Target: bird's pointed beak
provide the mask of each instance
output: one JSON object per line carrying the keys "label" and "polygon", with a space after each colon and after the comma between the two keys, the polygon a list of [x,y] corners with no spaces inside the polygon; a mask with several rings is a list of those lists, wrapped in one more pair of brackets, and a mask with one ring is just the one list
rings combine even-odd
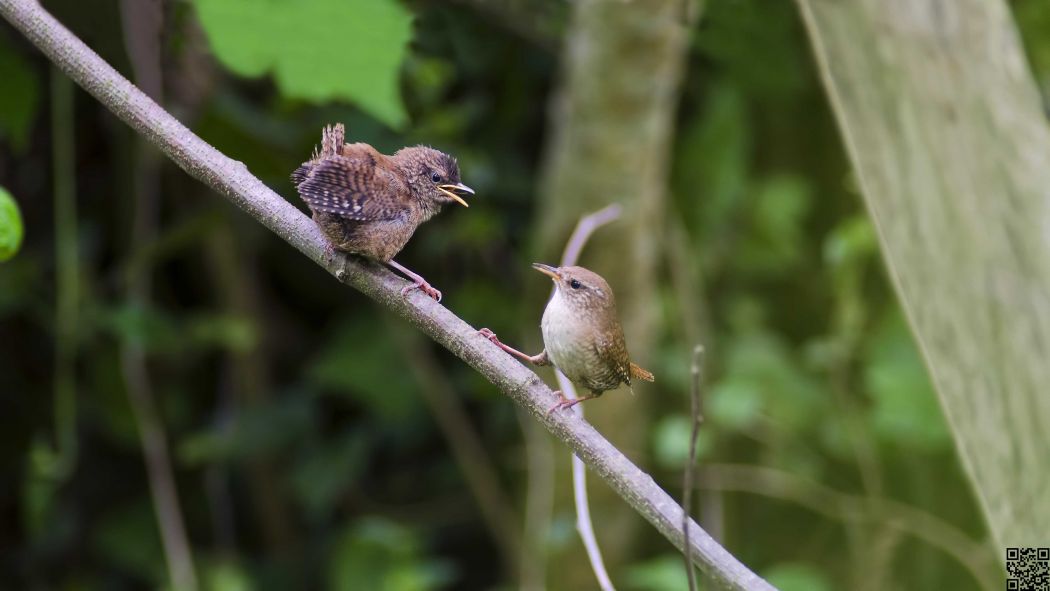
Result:
{"label": "bird's pointed beak", "polygon": [[475,192],[467,186],[461,183],[457,183],[455,184],[449,184],[439,185],[438,189],[451,198],[465,207],[469,207],[468,203],[459,195],[473,195]]}
{"label": "bird's pointed beak", "polygon": [[556,281],[561,279],[560,275],[557,268],[545,264],[539,263],[533,263],[532,267],[538,271],[550,277]]}

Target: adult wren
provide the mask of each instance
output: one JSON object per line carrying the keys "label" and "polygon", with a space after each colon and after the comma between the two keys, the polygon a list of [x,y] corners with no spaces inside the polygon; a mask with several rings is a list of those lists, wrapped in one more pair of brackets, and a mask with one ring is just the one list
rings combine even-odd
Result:
{"label": "adult wren", "polygon": [[366,143],[344,144],[345,133],[343,125],[337,124],[323,129],[321,149],[292,173],[291,178],[299,194],[312,211],[313,218],[328,239],[331,248],[384,263],[409,277],[414,283],[401,291],[403,296],[416,287],[439,302],[442,295],[422,277],[393,260],[411,237],[418,226],[439,212],[443,205],[455,202],[467,207],[464,196],[475,192],[460,182],[460,171],[456,160],[452,156],[425,146],[405,147],[391,156],[384,155]]}
{"label": "adult wren", "polygon": [[598,274],[579,266],[555,267],[534,262],[533,267],[553,280],[556,288],[542,316],[541,329],[545,348],[540,354],[530,356],[500,342],[494,333],[485,327],[478,332],[507,352],[521,359],[537,365],[553,365],[574,383],[590,390],[591,395],[570,400],[557,390],[561,401],[549,409],[548,413],[560,408],[568,408],[580,402],[598,397],[605,391],[615,389],[622,383],[630,386],[632,377],[652,382],[654,378],[653,374],[630,361],[621,324],[617,314],[614,295],[608,283]]}

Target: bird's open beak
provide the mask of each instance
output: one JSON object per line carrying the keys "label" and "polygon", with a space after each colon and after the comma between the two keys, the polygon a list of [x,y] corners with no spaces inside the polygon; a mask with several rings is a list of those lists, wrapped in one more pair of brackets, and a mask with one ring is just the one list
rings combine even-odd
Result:
{"label": "bird's open beak", "polygon": [[558,272],[557,268],[545,264],[539,263],[533,263],[532,267],[542,273],[549,276],[555,281],[560,280],[560,276]]}
{"label": "bird's open beak", "polygon": [[468,203],[459,195],[473,195],[475,192],[467,186],[461,183],[457,183],[455,184],[449,184],[439,185],[438,188],[442,192],[465,207],[469,207]]}

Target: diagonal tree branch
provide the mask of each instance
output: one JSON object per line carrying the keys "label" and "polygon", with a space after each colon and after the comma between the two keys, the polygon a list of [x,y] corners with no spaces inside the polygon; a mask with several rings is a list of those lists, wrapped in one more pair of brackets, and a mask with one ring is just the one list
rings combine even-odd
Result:
{"label": "diagonal tree branch", "polygon": [[[163,152],[190,175],[216,190],[337,278],[400,315],[444,347],[454,353],[529,412],[582,459],[599,476],[678,548],[682,549],[681,507],[646,474],[581,418],[572,413],[545,413],[558,399],[537,375],[497,348],[449,310],[424,295],[414,292],[406,298],[399,293],[405,282],[379,266],[338,255],[326,261],[323,236],[311,220],[252,175],[244,164],[229,158],[199,138],[129,82],[33,0],[0,0],[0,13],[72,79]],[[727,589],[768,590],[774,589],[730,554],[697,525],[689,521],[691,550],[698,566]]]}

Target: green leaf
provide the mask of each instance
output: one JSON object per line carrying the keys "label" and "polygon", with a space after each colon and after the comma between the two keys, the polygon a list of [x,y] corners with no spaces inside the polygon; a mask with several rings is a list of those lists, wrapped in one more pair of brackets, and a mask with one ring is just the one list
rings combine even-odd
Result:
{"label": "green leaf", "polygon": [[383,420],[400,420],[412,416],[421,406],[412,374],[405,369],[404,362],[397,361],[401,354],[381,320],[373,316],[363,316],[338,323],[329,342],[322,347],[315,361],[307,368],[306,375],[316,386],[349,395]]}
{"label": "green leaf", "polygon": [[1021,32],[1021,37],[1031,64],[1032,69],[1037,81],[1044,90],[1050,88],[1050,4],[1037,0],[1029,0],[1011,3],[1011,7],[1015,14],[1017,25]]}
{"label": "green leaf", "polygon": [[0,262],[5,261],[13,257],[19,249],[23,238],[23,225],[21,215],[17,204],[11,195],[0,186]]}
{"label": "green leaf", "polygon": [[742,270],[758,274],[774,276],[790,273],[793,266],[800,262],[803,253],[804,241],[807,237],[804,224],[812,202],[812,189],[804,178],[792,175],[774,175],[756,186],[749,198],[754,201],[749,214],[752,227],[738,247],[737,258]]}
{"label": "green leaf", "polygon": [[748,380],[730,379],[719,382],[711,388],[708,412],[716,424],[732,429],[743,429],[750,426],[757,421],[762,405],[762,396],[758,389]]}
{"label": "green leaf", "polygon": [[178,446],[178,457],[184,465],[195,467],[216,463],[238,461],[280,451],[307,437],[315,427],[314,411],[310,402],[298,397],[289,397],[268,404],[242,410],[232,424],[211,426],[182,438]]}
{"label": "green leaf", "polygon": [[713,71],[719,73],[717,77],[737,86],[754,101],[786,101],[807,89],[807,76],[809,69],[805,64],[808,56],[799,49],[804,46],[798,39],[798,28],[794,21],[790,3],[755,0],[735,0],[705,3],[703,28],[696,28],[696,45],[703,57],[718,65]]}
{"label": "green leaf", "polygon": [[817,422],[828,398],[824,385],[805,371],[787,343],[774,333],[758,328],[753,328],[731,338],[726,347],[726,373],[711,391],[709,413],[714,421],[732,428],[741,428],[752,424],[761,412],[769,416],[773,421],[786,427],[797,429],[811,426]]}
{"label": "green leaf", "polygon": [[149,351],[171,351],[179,348],[184,335],[177,322],[164,309],[135,302],[124,302],[112,307],[98,310],[97,321],[100,326],[124,342],[139,346]]}
{"label": "green leaf", "polygon": [[[859,435],[850,429],[850,424],[844,420],[829,420],[820,422],[819,429],[820,441],[824,449],[837,459],[843,461],[855,461],[856,441]],[[870,438],[870,434],[865,433],[863,437]]]}
{"label": "green leaf", "polygon": [[250,576],[244,567],[232,561],[225,560],[203,567],[205,584],[204,588],[210,591],[251,591],[254,587]]}
{"label": "green leaf", "polygon": [[823,245],[824,260],[832,267],[838,267],[865,260],[877,252],[878,245],[874,229],[870,221],[866,215],[854,215],[839,223],[829,234]]}
{"label": "green leaf", "polygon": [[[660,421],[654,431],[654,439],[653,444],[655,458],[662,467],[672,469],[681,469],[688,461],[689,443],[692,433],[692,425],[689,417],[682,415],[672,415]],[[710,451],[714,444],[713,437],[710,429],[701,426],[697,440],[697,450],[696,459],[701,459]]]}
{"label": "green leaf", "polygon": [[202,0],[195,0],[198,15],[215,54],[224,65],[240,75],[254,78],[271,71],[282,94],[315,102],[338,100],[351,101],[376,118],[393,127],[401,126],[406,119],[399,88],[399,73],[411,36],[411,12],[394,0]]}
{"label": "green leaf", "polygon": [[0,265],[0,296],[0,321],[34,307],[40,303],[39,295],[43,289],[45,269],[40,263],[39,257],[34,256],[30,251],[22,256]]}
{"label": "green leaf", "polygon": [[380,518],[365,518],[344,533],[336,544],[329,561],[328,577],[329,583],[328,588],[336,591],[366,589],[377,591],[419,591],[441,587],[451,579],[451,570],[445,563],[428,559],[421,555],[420,543],[412,530]]}
{"label": "green leaf", "polygon": [[369,444],[364,434],[359,431],[353,431],[344,435],[336,442],[320,446],[309,455],[308,459],[297,464],[292,475],[292,485],[298,499],[308,514],[317,517],[326,517],[351,484],[357,481],[367,464]]}
{"label": "green leaf", "polygon": [[688,214],[687,223],[694,227],[702,240],[713,240],[732,230],[734,216],[739,206],[740,196],[746,191],[749,171],[748,155],[751,149],[751,133],[744,99],[734,86],[715,85],[705,109],[689,123],[682,133],[681,148],[677,155],[673,174],[676,191],[684,200],[680,205],[681,211]]}
{"label": "green leaf", "polygon": [[781,591],[830,591],[832,587],[824,574],[811,565],[799,563],[783,563],[773,567],[765,573],[766,580],[772,585]]}
{"label": "green leaf", "polygon": [[[0,93],[0,139],[7,139],[16,152],[24,152],[39,101],[37,80],[31,67],[0,36],[0,79],[4,82],[3,89]],[[2,234],[2,222],[0,222],[0,234]]]}
{"label": "green leaf", "polygon": [[877,328],[866,357],[870,360],[864,371],[864,382],[876,403],[871,417],[875,431],[880,438],[910,448],[933,452],[948,448],[951,444],[950,434],[918,350],[899,309],[885,318]]}
{"label": "green leaf", "polygon": [[217,348],[238,352],[249,351],[257,345],[259,337],[257,328],[251,318],[207,310],[180,316],[160,307],[129,301],[112,306],[98,309],[95,319],[100,327],[124,341],[144,347],[148,352],[179,353]]}
{"label": "green leaf", "polygon": [[115,503],[115,508],[101,517],[95,519],[89,532],[92,550],[99,555],[105,563],[132,572],[151,583],[149,587],[157,588],[159,582],[164,580],[164,555],[154,513],[147,499],[137,497],[137,501],[130,503]]}
{"label": "green leaf", "polygon": [[24,524],[31,537],[35,538],[44,533],[45,527],[53,517],[57,495],[62,482],[56,475],[59,471],[60,459],[43,437],[36,437],[27,453],[25,475],[23,480],[22,505]]}
{"label": "green leaf", "polygon": [[212,313],[205,312],[191,318],[185,327],[189,336],[200,345],[204,347],[214,346],[238,352],[251,351],[257,344],[259,339],[258,330],[251,318],[232,314]]}
{"label": "green leaf", "polygon": [[627,570],[625,579],[628,589],[639,591],[677,591],[688,588],[687,576],[683,561],[680,555],[672,555],[668,554],[654,558],[645,562],[632,565]]}

